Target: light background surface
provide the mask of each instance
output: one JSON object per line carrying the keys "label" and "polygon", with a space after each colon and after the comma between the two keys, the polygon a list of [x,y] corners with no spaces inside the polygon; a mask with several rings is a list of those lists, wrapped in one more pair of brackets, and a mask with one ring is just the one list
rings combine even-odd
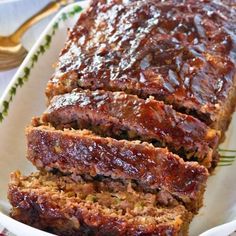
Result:
{"label": "light background surface", "polygon": [[[14,32],[20,25],[51,1],[49,0],[0,0],[0,36],[6,36]],[[27,31],[22,39],[22,42],[25,48],[28,50],[30,49],[38,38],[38,37],[53,17],[55,15],[50,15],[35,25]],[[13,77],[17,69],[18,68],[8,71],[0,72],[0,97],[1,97],[5,89]]]}

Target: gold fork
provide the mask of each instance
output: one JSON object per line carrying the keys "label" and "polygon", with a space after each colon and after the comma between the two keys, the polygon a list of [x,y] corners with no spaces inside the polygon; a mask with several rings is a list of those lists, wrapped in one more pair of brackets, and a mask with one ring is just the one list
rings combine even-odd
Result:
{"label": "gold fork", "polygon": [[219,166],[231,166],[236,158],[236,150],[224,149],[219,148],[218,150],[220,154],[220,159],[218,165]]}
{"label": "gold fork", "polygon": [[71,0],[56,0],[51,2],[47,5],[41,10],[30,18],[24,23],[12,34],[8,36],[4,37],[0,37],[0,71],[7,70],[19,66],[27,54],[27,50],[25,49],[21,43],[21,39],[23,35],[31,26],[47,16],[57,11],[63,6],[73,2],[75,2]]}

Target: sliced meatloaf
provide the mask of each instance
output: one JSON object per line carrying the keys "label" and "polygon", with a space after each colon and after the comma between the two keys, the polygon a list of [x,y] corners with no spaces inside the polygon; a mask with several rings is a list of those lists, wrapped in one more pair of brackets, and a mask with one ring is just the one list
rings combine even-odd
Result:
{"label": "sliced meatloaf", "polygon": [[111,235],[121,236],[148,235],[169,235],[173,236],[182,235],[187,235],[188,228],[192,213],[188,213],[183,206],[179,205],[166,207],[159,205],[157,196],[149,193],[146,194],[134,191],[130,185],[124,186],[110,182],[87,181],[81,180],[76,182],[65,176],[60,176],[47,173],[35,173],[28,176],[23,176],[18,172],[14,172],[11,177],[11,181],[9,187],[8,197],[13,207],[11,214],[12,217],[22,222],[32,226],[58,235],[73,236],[83,235],[84,236],[94,235],[98,236]]}
{"label": "sliced meatloaf", "polygon": [[99,89],[116,91],[120,90],[146,98],[151,95],[157,99],[173,105],[178,110],[195,116],[205,122],[213,128],[225,131],[228,125],[236,103],[236,59],[235,55],[236,51],[236,8],[231,7],[229,0],[213,1],[202,1],[188,0],[184,1],[170,0],[164,1],[148,0],[144,1],[140,0],[94,0],[88,10],[82,14],[74,28],[70,32],[65,46],[58,61],[55,72],[48,84],[46,92],[49,99],[58,94],[69,92],[76,87],[93,90]]}
{"label": "sliced meatloaf", "polygon": [[94,132],[103,136],[109,136],[117,138],[134,139],[138,139],[151,142],[157,146],[165,147],[166,146],[172,151],[187,159],[196,160],[207,168],[211,167],[212,160],[217,158],[217,148],[220,136],[219,132],[210,128],[200,121],[192,116],[183,114],[177,112],[170,106],[150,98],[145,100],[139,98],[135,95],[128,95],[123,92],[95,91],[84,90],[86,91],[74,92],[54,97],[42,118],[43,122],[50,122],[55,128],[72,127],[76,129],[81,128],[92,129]]}
{"label": "sliced meatloaf", "polygon": [[181,201],[185,204],[187,208],[196,213],[202,205],[202,201],[208,175],[207,169],[195,162],[185,162],[179,157],[173,154],[166,149],[162,148],[157,148],[147,143],[141,143],[137,141],[116,140],[111,138],[105,138],[97,136],[86,130],[55,130],[54,128],[46,126],[41,126],[37,127],[28,127],[26,131],[28,149],[27,154],[28,158],[37,168],[49,170],[57,169],[66,174],[86,174],[95,177],[99,175],[110,177],[116,179],[120,179],[133,181],[146,191],[157,191],[161,190]]}

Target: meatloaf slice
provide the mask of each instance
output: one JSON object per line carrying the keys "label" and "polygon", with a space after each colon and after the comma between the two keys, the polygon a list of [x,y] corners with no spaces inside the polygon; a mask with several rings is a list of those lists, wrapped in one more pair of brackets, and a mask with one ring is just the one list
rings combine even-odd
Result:
{"label": "meatloaf slice", "polygon": [[184,207],[180,205],[169,207],[163,207],[159,205],[157,197],[149,193],[147,194],[135,192],[129,185],[125,189],[112,183],[94,182],[85,181],[75,182],[68,177],[55,175],[48,173],[35,173],[28,176],[23,176],[18,172],[11,174],[11,181],[9,187],[8,197],[13,207],[11,214],[13,218],[34,227],[54,233],[58,235],[73,236],[83,235],[84,236],[95,235],[99,236],[110,235],[122,236],[145,235],[187,235],[189,223],[192,216],[186,211]]}
{"label": "meatloaf slice", "polygon": [[123,91],[146,98],[152,95],[158,100],[162,100],[181,111],[195,116],[205,122],[213,128],[225,131],[231,118],[236,102],[236,54],[236,8],[228,6],[230,1],[226,0],[216,1],[201,1],[189,0],[183,1],[169,0],[165,1],[147,0],[128,1],[120,0],[95,0],[87,11],[81,15],[76,25],[70,32],[65,47],[62,51],[54,74],[48,84],[46,93],[50,100],[55,95],[69,92],[75,88],[80,88],[94,90],[99,89],[117,91]]}
{"label": "meatloaf slice", "polygon": [[123,92],[95,91],[90,91],[86,90],[57,96],[53,98],[48,108],[41,119],[45,122],[50,122],[55,128],[67,127],[92,129],[94,132],[103,136],[109,136],[117,138],[138,139],[151,142],[156,145],[163,147],[167,146],[172,151],[187,159],[196,160],[203,165],[210,169],[212,160],[217,157],[217,153],[216,149],[219,141],[219,132],[210,128],[194,117],[176,112],[172,107],[163,103],[150,98],[146,100],[138,98],[136,95],[128,95]]}
{"label": "meatloaf slice", "polygon": [[86,130],[55,130],[54,128],[45,126],[28,127],[26,131],[28,151],[27,157],[37,168],[49,170],[57,169],[66,174],[85,174],[93,176],[101,175],[110,177],[117,179],[131,180],[136,182],[139,186],[148,191],[157,190],[162,190],[167,193],[184,202],[188,209],[197,212],[202,205],[202,201],[208,175],[207,169],[195,162],[185,162],[176,155],[163,148],[157,148],[147,143],[141,143],[137,141],[116,140],[111,138],[105,138],[97,136]]}

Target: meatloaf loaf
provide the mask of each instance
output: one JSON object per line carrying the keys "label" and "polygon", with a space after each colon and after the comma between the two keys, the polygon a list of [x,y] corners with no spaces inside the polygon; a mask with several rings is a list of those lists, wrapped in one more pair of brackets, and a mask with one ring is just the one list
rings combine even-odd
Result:
{"label": "meatloaf loaf", "polygon": [[177,112],[170,106],[150,98],[145,100],[139,98],[135,95],[128,95],[123,92],[95,91],[84,90],[57,96],[52,99],[48,108],[42,118],[43,122],[49,122],[57,128],[67,127],[92,129],[97,134],[118,138],[133,139],[138,139],[151,142],[156,146],[167,147],[172,151],[187,159],[196,160],[208,168],[211,167],[212,160],[217,158],[217,148],[219,141],[219,132],[210,128],[202,122],[192,116],[183,114]]}
{"label": "meatloaf loaf", "polygon": [[28,159],[40,170],[27,176],[23,176],[18,172],[12,173],[9,186],[8,197],[12,207],[11,216],[17,220],[37,228],[63,236],[141,236],[187,236],[190,221],[201,205],[209,170],[213,169],[218,159],[217,147],[224,136],[236,104],[236,9],[230,0],[165,0],[92,0],[89,8],[81,14],[74,28],[69,31],[68,39],[56,65],[55,72],[47,84],[46,93],[49,106],[42,117],[33,119],[32,125],[27,128]]}
{"label": "meatloaf loaf", "polygon": [[187,208],[195,213],[202,205],[202,201],[208,175],[207,169],[195,162],[184,162],[182,159],[163,148],[156,148],[147,143],[141,143],[137,141],[116,140],[111,138],[105,138],[97,136],[86,130],[55,130],[54,128],[46,126],[40,126],[38,127],[28,127],[26,131],[28,149],[27,154],[28,158],[37,168],[49,170],[57,169],[66,174],[85,174],[95,177],[98,175],[110,177],[116,179],[129,180],[134,182],[145,191],[152,191],[157,192],[161,190],[171,196],[184,203]]}
{"label": "meatloaf loaf", "polygon": [[160,1],[154,0],[137,1],[129,0],[94,0],[88,10],[82,14],[74,28],[70,31],[68,39],[58,61],[55,72],[48,84],[46,92],[49,99],[58,94],[69,92],[76,87],[93,90],[99,89],[116,91],[120,90],[146,98],[151,95],[158,100],[162,100],[182,112],[191,114],[205,122],[213,128],[225,131],[228,125],[236,103],[236,59],[235,55],[236,51],[236,8],[230,7],[229,0],[209,1],[203,1],[187,0],[183,1],[175,0]]}
{"label": "meatloaf loaf", "polygon": [[182,236],[187,235],[188,228],[192,215],[186,211],[184,207],[180,205],[175,205],[167,207],[162,207],[159,203],[157,196],[149,193],[142,193],[133,190],[130,184],[121,184],[109,181],[91,181],[80,179],[75,182],[71,178],[64,176],[53,175],[49,173],[37,173],[24,177],[18,172],[14,172],[11,177],[11,181],[9,187],[8,197],[13,207],[11,214],[12,217],[22,222],[32,226],[58,235],[69,236],[87,236],[91,235],[102,236],[111,236],[158,235]]}

